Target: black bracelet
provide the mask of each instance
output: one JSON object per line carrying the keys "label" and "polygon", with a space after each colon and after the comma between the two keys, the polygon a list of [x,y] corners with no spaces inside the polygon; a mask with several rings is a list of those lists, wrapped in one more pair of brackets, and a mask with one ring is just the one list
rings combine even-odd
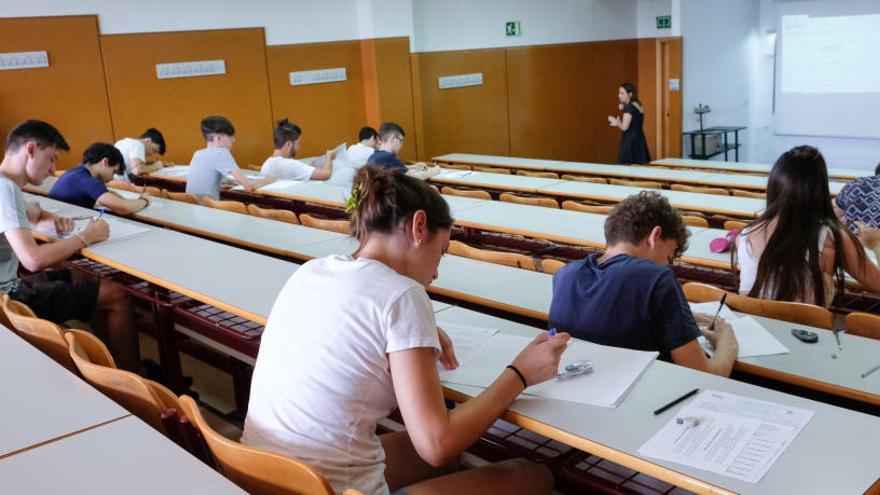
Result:
{"label": "black bracelet", "polygon": [[521,371],[516,367],[512,365],[509,365],[505,367],[512,370],[513,370],[518,377],[521,381],[524,389],[528,387],[527,381]]}

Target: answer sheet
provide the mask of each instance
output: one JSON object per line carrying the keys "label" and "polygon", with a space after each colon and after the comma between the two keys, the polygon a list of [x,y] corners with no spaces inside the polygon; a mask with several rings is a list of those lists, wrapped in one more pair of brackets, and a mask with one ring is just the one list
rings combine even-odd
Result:
{"label": "answer sheet", "polygon": [[663,428],[637,450],[640,455],[677,463],[706,470],[752,483],[759,482],[814,415],[812,411],[712,390],[704,390],[690,403],[680,409]]}
{"label": "answer sheet", "polygon": [[[778,340],[755,319],[749,316],[735,313],[725,306],[719,315],[726,323],[730,324],[737,339],[739,350],[737,358],[743,358],[785,354],[789,354],[790,350]],[[717,303],[689,303],[693,312],[706,314],[711,305],[717,310]],[[700,336],[699,341],[702,347],[710,356],[714,355],[714,350],[706,338]]]}
{"label": "answer sheet", "polygon": [[[110,234],[107,240],[101,242],[106,242],[128,237],[150,231],[152,228],[135,223],[125,221],[104,215],[101,219],[108,223]],[[95,216],[88,219],[79,219],[75,221],[75,227],[73,232],[79,232],[83,230],[92,218],[97,218],[97,212]],[[59,235],[53,231],[47,231],[37,228],[33,229],[56,239],[65,239],[73,236],[73,233],[63,235]]]}

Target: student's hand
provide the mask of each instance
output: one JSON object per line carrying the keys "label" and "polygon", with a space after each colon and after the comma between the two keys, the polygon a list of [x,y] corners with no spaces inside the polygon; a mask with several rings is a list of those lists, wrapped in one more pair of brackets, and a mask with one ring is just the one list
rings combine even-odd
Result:
{"label": "student's hand", "polygon": [[439,357],[439,361],[446,370],[456,369],[459,365],[454,350],[452,341],[443,329],[437,326],[438,335],[441,347],[441,354]]}
{"label": "student's hand", "polygon": [[859,237],[863,245],[873,250],[880,248],[880,229],[869,227],[862,223],[857,223],[860,231]]}
{"label": "student's hand", "polygon": [[331,160],[331,161],[336,158],[336,156],[337,152],[335,148],[331,150],[327,150],[326,154],[327,160]]}
{"label": "student's hand", "polygon": [[553,378],[557,375],[561,357],[571,336],[567,333],[558,333],[551,337],[548,332],[541,332],[531,343],[526,346],[514,360],[512,364],[523,374],[529,386],[538,384]]}
{"label": "student's hand", "polygon": [[96,219],[89,222],[83,230],[82,233],[89,245],[106,240],[109,236],[109,224],[105,221],[101,219]]}
{"label": "student's hand", "polygon": [[64,217],[56,217],[54,220],[54,225],[56,233],[60,235],[66,234],[72,232],[75,227],[75,222],[72,218]]}
{"label": "student's hand", "polygon": [[707,327],[711,324],[713,319],[713,315],[709,315],[702,313],[693,313],[694,318],[696,322],[699,326]]}
{"label": "student's hand", "polygon": [[721,346],[738,346],[735,334],[730,324],[719,318],[715,321],[714,330],[703,329],[702,332],[713,348],[717,349]]}
{"label": "student's hand", "polygon": [[272,174],[270,174],[265,177],[263,185],[266,185],[275,182],[277,179],[276,175]]}

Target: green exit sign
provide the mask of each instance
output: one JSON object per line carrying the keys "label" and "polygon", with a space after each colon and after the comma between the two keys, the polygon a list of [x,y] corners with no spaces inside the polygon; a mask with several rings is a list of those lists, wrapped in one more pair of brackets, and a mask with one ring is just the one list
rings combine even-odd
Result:
{"label": "green exit sign", "polygon": [[506,24],[506,36],[509,37],[520,36],[521,34],[520,21],[507,21]]}
{"label": "green exit sign", "polygon": [[656,16],[656,25],[657,29],[671,29],[671,16]]}

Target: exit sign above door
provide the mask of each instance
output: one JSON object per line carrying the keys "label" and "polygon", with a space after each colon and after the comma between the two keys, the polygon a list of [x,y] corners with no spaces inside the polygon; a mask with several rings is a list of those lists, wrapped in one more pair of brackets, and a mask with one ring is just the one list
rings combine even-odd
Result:
{"label": "exit sign above door", "polygon": [[671,16],[667,15],[668,16],[656,16],[656,29],[671,29]]}
{"label": "exit sign above door", "polygon": [[506,36],[510,37],[521,36],[521,30],[520,21],[507,21],[506,24]]}

